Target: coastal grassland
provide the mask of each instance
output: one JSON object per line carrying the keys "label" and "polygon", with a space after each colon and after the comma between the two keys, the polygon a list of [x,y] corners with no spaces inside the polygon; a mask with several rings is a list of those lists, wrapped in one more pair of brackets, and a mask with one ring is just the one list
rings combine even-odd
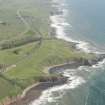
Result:
{"label": "coastal grassland", "polygon": [[[42,76],[46,76],[50,75],[48,74],[44,71],[47,67],[64,63],[70,61],[74,59],[78,59],[82,58],[89,59],[93,57],[93,55],[84,53],[76,50],[73,45],[72,43],[69,43],[62,40],[56,39],[44,40],[51,34],[49,34],[51,30],[49,17],[51,9],[49,4],[49,0],[5,0],[5,3],[4,0],[0,1],[0,45],[1,48],[1,44],[11,45],[14,43],[18,46],[10,47],[6,48],[8,49],[0,49],[0,100],[8,96],[16,96],[17,94],[21,94],[24,89],[34,83],[38,82],[39,78]],[[40,37],[43,39],[38,41],[20,44],[27,37],[31,37],[33,36]],[[11,66],[14,65],[16,66]]]}
{"label": "coastal grassland", "polygon": [[17,86],[13,84],[14,83],[8,80],[4,77],[0,75],[0,101],[4,99],[3,98],[7,97],[9,95],[10,96],[17,95],[17,93],[18,93],[22,90]]}
{"label": "coastal grassland", "polygon": [[[23,38],[29,36],[39,36],[44,37],[49,35],[49,29],[50,31],[49,22],[50,22],[49,19],[50,5],[46,3],[50,2],[47,0],[8,0],[2,1],[0,0],[0,45],[3,43],[8,45],[8,43],[9,41],[11,45],[11,42],[15,41],[15,42],[20,40],[21,43],[22,39]],[[3,97],[4,98],[7,96],[11,96],[15,95],[19,93],[30,84],[33,83],[33,77],[40,76],[42,75],[42,69],[37,66],[40,66],[36,64],[38,64],[37,58],[38,57],[33,54],[38,51],[39,46],[37,43],[37,42],[33,43],[29,43],[19,47],[19,46],[15,48],[2,50],[0,48],[0,92],[0,101]],[[16,65],[16,68],[11,68],[12,65]],[[12,72],[7,72],[5,71],[9,70]],[[36,77],[34,80],[35,83],[36,79]],[[36,59],[32,57],[36,57]],[[1,73],[1,70],[2,71],[4,72]],[[19,10],[19,14],[18,12]],[[32,61],[33,59],[33,63]],[[21,71],[20,69],[21,67]]]}
{"label": "coastal grassland", "polygon": [[[47,0],[46,1],[34,0],[7,0],[3,1],[0,1],[0,41],[7,40],[9,40],[15,37],[18,38],[18,37],[22,37],[26,35],[29,30],[34,31],[33,35],[38,35],[40,34],[36,31],[37,27],[39,31],[43,33],[43,35],[48,35],[48,30],[50,29],[49,26],[49,21],[48,23],[49,19],[48,20],[49,16],[49,13],[50,9],[49,5],[45,5],[43,4],[47,2]],[[20,11],[20,15],[19,17],[18,11]],[[27,25],[25,23],[26,21]],[[22,20],[21,18],[22,16]]]}
{"label": "coastal grassland", "polygon": [[[7,71],[3,73],[2,74],[1,79],[7,81],[7,85],[8,84],[10,85],[5,86],[5,84],[0,85],[0,89],[2,92],[2,94],[0,94],[0,98],[2,98],[6,96],[13,96],[22,92],[22,90],[26,88],[28,86],[38,81],[41,76],[45,76],[49,75],[43,70],[47,67],[55,65],[64,63],[70,61],[74,59],[78,59],[82,57],[88,59],[92,57],[92,55],[83,53],[79,51],[76,51],[73,47],[72,43],[64,42],[66,41],[55,39],[56,40],[52,39],[53,40],[45,40],[39,45],[37,41],[37,43],[33,43],[19,47],[14,48],[12,49],[4,50],[0,51],[0,56],[2,56],[0,60],[1,64],[2,62],[6,64],[16,65],[16,67],[12,68]],[[14,51],[18,51],[18,53],[14,53]],[[3,91],[5,90],[9,90],[9,92]],[[4,86],[6,88],[1,88]]]}

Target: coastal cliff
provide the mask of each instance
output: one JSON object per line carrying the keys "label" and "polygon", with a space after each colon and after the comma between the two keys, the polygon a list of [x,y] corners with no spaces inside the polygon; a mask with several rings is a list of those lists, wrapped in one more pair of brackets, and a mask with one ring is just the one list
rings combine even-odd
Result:
{"label": "coastal cliff", "polygon": [[[79,67],[80,66],[91,66],[97,64],[105,58],[105,55],[103,54],[99,54],[101,55],[96,55],[96,58],[92,59],[88,60],[90,59],[81,59],[73,61],[71,61],[68,63],[57,65],[53,66],[48,68],[48,71],[50,75],[48,76],[40,76],[39,78],[39,82],[29,87],[24,90],[22,95],[18,95],[17,97],[13,98],[10,99],[11,98],[7,98],[8,100],[1,104],[2,105],[25,105],[30,103],[34,100],[38,99],[44,90],[46,90],[55,86],[66,84],[68,81],[68,77],[65,77],[61,74],[59,73],[63,70],[64,71],[66,69],[75,69]],[[51,77],[51,74],[56,74],[55,76],[53,75]]]}

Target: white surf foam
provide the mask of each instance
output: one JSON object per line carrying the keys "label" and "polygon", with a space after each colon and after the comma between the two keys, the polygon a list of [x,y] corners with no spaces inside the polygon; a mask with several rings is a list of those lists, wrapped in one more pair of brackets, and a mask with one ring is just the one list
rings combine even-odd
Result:
{"label": "white surf foam", "polygon": [[[63,97],[63,94],[64,96],[67,90],[72,90],[85,83],[86,83],[86,80],[82,77],[78,75],[77,74],[78,71],[82,71],[85,70],[89,72],[91,72],[91,68],[90,70],[88,66],[87,68],[83,66],[82,66],[80,67],[79,68],[75,70],[76,69],[72,69],[64,70],[63,73],[64,76],[69,77],[67,84],[65,84],[61,86],[57,86],[44,91],[43,92],[39,99],[36,100],[31,103],[30,105],[47,105],[49,103],[53,103],[51,102],[56,103],[57,103],[57,101]],[[94,65],[93,69],[95,67],[100,67],[101,64],[101,67],[104,63],[105,65],[105,60],[102,61],[104,62],[100,62],[98,63],[100,64]],[[58,95],[54,95],[54,93],[58,93]]]}
{"label": "white surf foam", "polygon": [[94,68],[103,68],[105,65],[105,59],[101,60],[103,61],[98,62],[98,64],[91,66]]}
{"label": "white surf foam", "polygon": [[[74,74],[72,70],[71,71],[71,72],[66,71],[64,72],[64,76],[70,77],[69,78],[68,83],[64,85],[60,86],[57,86],[44,91],[41,96],[38,100],[36,100],[29,105],[44,105],[49,102],[54,102],[55,100],[55,102],[64,95],[65,91],[63,90],[73,89],[77,87],[83,83],[85,83],[85,80],[81,77],[78,76]],[[62,9],[63,13],[64,14],[51,16],[50,17],[51,23],[52,21],[51,27],[56,28],[56,36],[57,38],[72,42],[74,42],[78,43],[78,41],[75,41],[67,37],[64,31],[64,28],[70,26],[68,27],[72,28],[72,26],[66,22],[65,17],[67,14],[67,10],[62,8],[62,5],[63,6],[66,4],[63,4],[64,0],[53,0],[53,3],[59,3],[61,2],[58,7],[60,7],[60,11]],[[54,96],[53,92],[54,93],[55,92],[59,92],[59,95],[58,96]],[[52,5],[56,7],[58,6],[56,5]]]}
{"label": "white surf foam", "polygon": [[65,7],[66,3],[65,5],[65,0],[53,0],[51,1],[55,4],[52,4],[53,8],[54,6],[59,9],[57,10],[60,11],[58,10],[62,11],[62,14],[56,14],[52,16],[50,16],[50,19],[52,23],[51,26],[52,27],[56,29],[56,36],[57,38],[72,42],[77,43],[76,48],[82,50],[87,53],[89,53],[93,52],[97,54],[103,53],[99,51],[98,52],[97,48],[94,47],[96,46],[92,47],[93,46],[88,43],[89,42],[81,41],[73,40],[73,39],[67,36],[66,35],[65,31],[65,27],[69,27],[72,28],[72,26],[66,21],[65,17],[67,17],[68,13],[68,11]]}
{"label": "white surf foam", "polygon": [[[46,105],[47,103],[56,102],[57,102],[57,99],[58,101],[61,97],[62,98],[66,91],[65,90],[73,89],[86,82],[85,81],[82,77],[81,77],[74,75],[73,77],[73,73],[71,76],[71,73],[67,71],[65,71],[64,74],[65,76],[69,77],[68,83],[64,85],[60,86],[57,86],[44,91],[41,96],[38,100],[36,100],[29,105]],[[59,93],[56,97],[54,94],[54,93]]]}
{"label": "white surf foam", "polygon": [[[67,84],[61,86],[57,86],[44,91],[38,100],[36,100],[29,105],[46,105],[46,103],[55,102],[61,98],[63,98],[61,97],[65,94],[65,90],[74,89],[81,85],[82,84],[86,82],[83,77],[76,75],[77,74],[73,71],[77,71],[75,70],[68,70],[64,71],[64,76],[65,76],[69,77],[68,82]],[[56,29],[56,36],[57,38],[65,40],[70,42],[79,43],[76,45],[77,49],[80,49],[84,51],[85,52],[89,53],[91,52],[89,43],[87,42],[74,40],[71,38],[67,37],[65,31],[65,27],[69,27],[72,28],[72,26],[65,20],[65,16],[66,16],[68,12],[67,10],[62,7],[66,5],[65,3],[64,5],[64,0],[52,0],[53,3],[55,3],[51,6],[59,8],[60,12],[62,9],[63,14],[56,14],[52,16],[50,16],[50,19],[52,23],[51,26],[52,27]],[[95,67],[96,67],[103,64],[104,62],[105,64],[105,61],[101,62],[99,62],[99,64],[92,66]],[[53,94],[55,93],[58,92],[60,93],[56,96]],[[78,70],[82,70],[82,67],[81,67],[79,68],[78,69]],[[96,51],[95,51],[95,53],[101,53]]]}
{"label": "white surf foam", "polygon": [[[66,36],[65,29],[65,27],[69,27],[72,28],[72,26],[67,22],[66,22],[65,18],[68,12],[67,9],[63,9],[63,6],[62,8],[62,14],[56,14],[52,16],[50,16],[50,19],[52,23],[51,26],[52,27],[56,29],[56,36],[57,38],[72,42],[77,43],[78,43],[76,47],[79,49],[81,49],[86,52],[89,52],[90,54],[90,51],[88,47],[88,43],[87,42],[79,41],[74,40]],[[59,2],[58,9],[59,7],[61,12],[61,8],[62,4],[61,6]],[[55,3],[55,0],[54,0],[54,4]],[[59,1],[59,0],[56,1],[56,2]],[[57,8],[57,5],[56,6]]]}

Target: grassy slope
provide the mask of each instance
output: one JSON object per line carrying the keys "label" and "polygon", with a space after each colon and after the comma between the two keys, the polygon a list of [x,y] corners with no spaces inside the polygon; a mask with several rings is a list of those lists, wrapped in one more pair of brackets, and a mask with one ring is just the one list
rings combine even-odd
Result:
{"label": "grassy slope", "polygon": [[[17,11],[20,10],[22,15],[29,24],[31,30],[32,28],[35,32],[37,27],[41,32],[45,34],[45,35],[48,34],[48,20],[49,22],[48,18],[48,14],[49,16],[48,11],[51,9],[47,9],[45,8],[49,6],[43,6],[43,1],[41,0],[6,0],[4,1],[0,1],[0,21],[2,21],[6,23],[6,25],[0,24],[0,41],[13,38],[16,37],[20,37],[26,34],[22,34],[27,30],[25,25],[20,19],[17,15]],[[36,34],[38,34],[37,32]],[[43,27],[45,28],[42,28]]]}
{"label": "grassy slope", "polygon": [[[1,75],[0,76],[0,99],[1,99],[7,96],[13,96],[21,92],[22,92],[23,89],[37,81],[38,77],[42,75],[48,75],[44,72],[44,68],[55,64],[60,64],[65,62],[71,59],[77,59],[81,57],[85,57],[88,58],[92,56],[85,54],[84,53],[75,51],[70,44],[64,41],[60,40],[48,40],[42,42],[41,46],[40,47],[38,43],[33,43],[22,46],[16,48],[5,50],[1,50],[0,53],[0,64],[15,65],[16,65],[16,67],[9,70]],[[43,37],[47,37],[50,30],[49,25],[49,19],[48,19],[50,8],[46,5],[42,4],[47,2],[40,0],[6,0],[5,4],[3,1],[1,4],[0,11],[1,21],[5,21],[9,24],[5,26],[4,26],[0,24],[0,40],[2,41],[8,39],[12,39],[15,37],[19,38],[23,37],[27,35],[39,35],[39,33],[37,29],[42,33],[43,33]],[[22,15],[28,23],[30,27],[30,28],[27,33],[22,34],[26,29],[23,23],[17,18],[16,13],[17,9],[21,9],[21,13]],[[19,54],[14,53],[16,50]]]}
{"label": "grassy slope", "polygon": [[[14,95],[18,92],[34,82],[37,81],[38,77],[44,75],[48,75],[44,72],[44,68],[55,64],[60,64],[65,62],[76,58],[77,59],[81,57],[83,57],[87,58],[92,57],[84,53],[81,53],[76,51],[71,47],[70,43],[67,43],[61,40],[51,40],[49,41],[44,41],[40,47],[36,49],[34,49],[36,44],[34,43],[20,47],[9,50],[7,50],[1,51],[0,55],[4,53],[5,55],[5,52],[9,52],[10,54],[4,59],[8,59],[7,62],[7,63],[16,64],[16,67],[11,69],[3,74],[8,80],[14,81],[11,87],[10,81],[10,85],[9,87],[4,84],[3,84],[5,88],[3,88],[3,90],[6,90],[10,89],[8,94],[8,92],[5,94],[10,96],[13,95]],[[17,55],[14,54],[13,51],[18,49],[19,50],[19,54]],[[3,93],[0,97],[4,96],[5,92],[6,91],[2,92]],[[24,54],[26,54],[28,53],[30,55],[24,56]],[[0,91],[2,88],[0,86]]]}

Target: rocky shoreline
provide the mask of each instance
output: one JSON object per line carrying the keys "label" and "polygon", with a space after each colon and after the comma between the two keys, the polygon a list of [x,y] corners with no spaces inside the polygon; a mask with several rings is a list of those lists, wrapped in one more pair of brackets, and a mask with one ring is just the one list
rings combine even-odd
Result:
{"label": "rocky shoreline", "polygon": [[[43,91],[55,86],[62,85],[66,83],[67,83],[68,79],[68,78],[61,75],[57,76],[54,76],[50,77],[52,76],[44,77],[44,76],[40,78],[39,82],[29,87],[25,90],[24,91],[22,95],[20,95],[13,99],[9,99],[8,103],[7,100],[5,103],[1,104],[0,105],[29,105],[30,103],[31,102],[39,98],[41,95]],[[105,54],[98,54],[100,55],[96,55],[96,58],[87,60],[88,59],[84,59],[82,58],[78,60],[71,61],[67,63],[53,66],[48,68],[50,74],[56,73],[60,74],[58,73],[65,69],[75,69],[79,67],[80,66],[91,66],[96,64],[101,61],[105,58]]]}
{"label": "rocky shoreline", "polygon": [[[0,104],[1,105],[29,105],[30,103],[31,102],[39,98],[44,90],[48,90],[47,89],[55,86],[62,85],[66,83],[67,83],[68,79],[68,78],[61,75],[57,76],[59,77],[42,77],[38,83],[36,83],[33,85],[29,87],[23,91],[23,94],[18,96],[13,99],[9,99],[5,102]],[[55,65],[51,67],[48,68],[49,74],[58,73],[65,69],[75,69],[81,66],[91,66],[96,64],[101,61],[105,58],[105,54],[97,54],[95,58],[93,59],[86,59],[80,58],[82,59],[77,59],[64,63],[66,64]],[[69,42],[72,43],[73,48],[77,50],[76,48],[76,44],[78,43]],[[54,34],[55,33],[55,29],[53,27],[52,29],[52,33],[50,34]],[[58,14],[62,14],[62,12],[56,12],[57,15]],[[55,13],[51,12],[51,15],[54,15]]]}
{"label": "rocky shoreline", "polygon": [[[39,98],[41,95],[43,91],[55,86],[62,85],[68,82],[68,78],[61,75],[57,76],[59,77],[42,77],[38,83],[36,83],[33,85],[24,90],[22,95],[18,95],[17,97],[13,98],[9,99],[11,98],[7,98],[7,101],[5,101],[2,103],[0,103],[0,105],[28,105],[33,101]],[[86,59],[82,58],[73,60],[65,63],[64,64],[56,65],[53,66],[48,68],[49,75],[50,74],[58,73],[66,69],[75,69],[81,66],[90,66],[98,64],[98,62],[103,61],[101,60],[105,59],[105,54],[95,54],[95,57],[92,59]],[[76,49],[76,45],[77,43],[72,42],[68,42],[72,44],[72,47],[78,51],[78,49]],[[52,28],[53,30],[55,29],[53,28]]]}
{"label": "rocky shoreline", "polygon": [[48,90],[46,89],[56,86],[60,85],[59,86],[64,84],[67,83],[68,78],[66,77],[64,77],[60,75],[61,76],[55,77],[57,76],[49,77],[42,77],[39,82],[40,83],[35,83],[35,84],[29,87],[23,91],[23,94],[18,96],[13,99],[9,99],[9,97],[6,102],[5,100],[5,102],[0,104],[1,105],[28,105],[33,101],[39,98],[44,90]]}
{"label": "rocky shoreline", "polygon": [[49,67],[49,71],[52,75],[52,73],[56,73],[65,69],[75,69],[81,66],[92,66],[98,64],[98,62],[100,62],[105,59],[105,54],[97,54],[95,58],[93,59],[83,59],[83,58],[71,61],[67,63],[53,66],[54,67]]}

